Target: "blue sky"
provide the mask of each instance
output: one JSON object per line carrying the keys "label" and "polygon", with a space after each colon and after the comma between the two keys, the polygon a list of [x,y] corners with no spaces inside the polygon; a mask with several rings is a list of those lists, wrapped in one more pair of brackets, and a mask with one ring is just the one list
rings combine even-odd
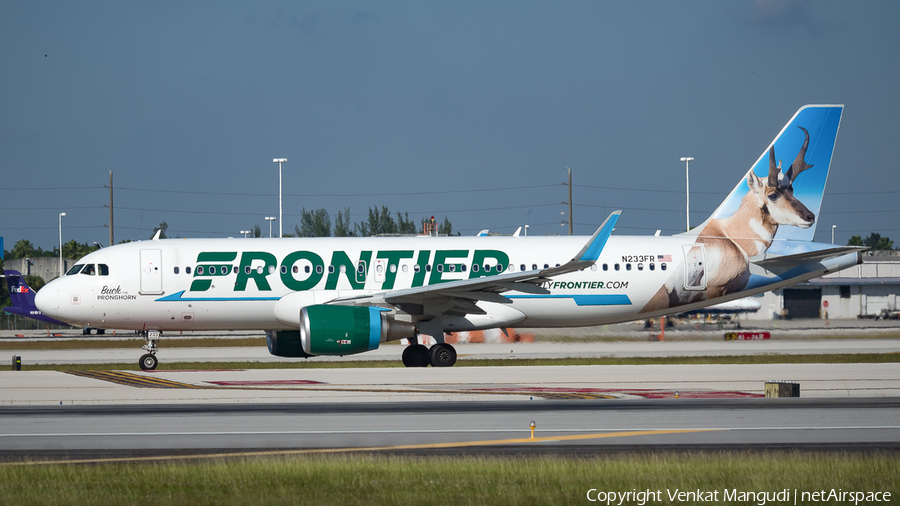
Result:
{"label": "blue sky", "polygon": [[278,214],[276,157],[284,157],[285,232],[299,223],[300,208],[350,209],[358,222],[372,205],[407,212],[417,221],[426,216],[448,217],[465,236],[485,228],[508,233],[527,223],[531,234],[563,233],[566,166],[573,168],[576,233],[589,234],[615,209],[624,209],[616,234],[677,233],[684,228],[684,156],[691,156],[691,222],[698,225],[715,209],[799,107],[809,103],[841,103],[846,105],[815,239],[830,242],[831,225],[837,225],[836,243],[875,231],[900,239],[896,142],[900,128],[900,57],[900,3],[775,0],[722,2],[15,2],[0,3],[0,214],[0,231],[7,249],[23,237],[49,250],[57,241],[57,214],[65,211],[63,239],[107,243],[107,170],[115,171],[116,240],[147,238],[155,225],[166,220],[171,237],[229,237]]}

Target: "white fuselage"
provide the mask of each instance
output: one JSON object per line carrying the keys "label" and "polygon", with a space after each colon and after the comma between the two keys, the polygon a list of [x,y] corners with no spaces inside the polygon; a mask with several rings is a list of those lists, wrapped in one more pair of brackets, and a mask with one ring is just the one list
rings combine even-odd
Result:
{"label": "white fuselage", "polygon": [[[535,270],[567,263],[585,242],[588,237],[488,237],[428,237],[233,239],[171,239],[127,243],[99,250],[79,260],[78,265],[94,265],[90,272],[65,275],[47,284],[37,295],[36,304],[46,315],[74,324],[103,328],[143,330],[278,330],[298,329],[300,308],[342,298],[498,274],[498,263],[503,273]],[[675,270],[684,268],[684,247],[693,244],[694,237],[637,237],[611,237],[593,267],[556,277],[542,285],[550,292],[540,295],[510,291],[502,293],[511,303],[477,301],[485,313],[444,318],[444,330],[473,330],[514,325],[525,327],[555,327],[601,325],[680,312],[769,290],[821,275],[825,269],[815,268],[791,278],[773,278],[772,284],[653,313],[639,313]],[[841,264],[854,265],[857,259],[848,257]]]}

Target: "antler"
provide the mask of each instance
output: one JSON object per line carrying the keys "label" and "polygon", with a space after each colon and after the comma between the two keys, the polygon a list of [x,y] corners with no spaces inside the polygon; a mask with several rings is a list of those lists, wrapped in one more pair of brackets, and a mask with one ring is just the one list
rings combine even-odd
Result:
{"label": "antler", "polygon": [[[805,154],[806,154],[809,142],[809,133],[805,128],[798,126],[805,134],[805,140],[795,160],[790,166],[781,182],[781,186],[785,188],[791,185],[793,181],[799,174],[813,166],[805,162]],[[771,181],[771,168],[770,171],[770,186],[772,186]]]}
{"label": "antler", "polygon": [[776,164],[776,160],[774,148],[774,144],[770,149],[769,156],[769,165],[768,186],[772,188],[776,187],[779,183],[779,177],[781,174],[781,170],[780,163]]}

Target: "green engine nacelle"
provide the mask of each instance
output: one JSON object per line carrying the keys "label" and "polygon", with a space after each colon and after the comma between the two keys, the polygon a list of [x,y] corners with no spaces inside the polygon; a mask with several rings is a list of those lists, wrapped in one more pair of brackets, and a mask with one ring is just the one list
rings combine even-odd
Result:
{"label": "green engine nacelle", "polygon": [[294,330],[288,330],[286,331],[266,331],[267,345],[270,354],[281,357],[306,358],[313,356],[304,352],[302,347],[300,331]]}
{"label": "green engine nacelle", "polygon": [[347,306],[314,305],[302,308],[300,316],[300,339],[303,352],[309,355],[349,355],[377,349],[380,343],[391,340],[415,337],[415,327],[410,323],[396,321],[389,317],[386,310],[380,308]]}

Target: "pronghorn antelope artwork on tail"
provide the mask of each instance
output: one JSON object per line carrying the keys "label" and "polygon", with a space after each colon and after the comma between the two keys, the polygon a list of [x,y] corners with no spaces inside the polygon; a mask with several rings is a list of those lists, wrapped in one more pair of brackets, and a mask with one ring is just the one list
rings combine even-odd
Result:
{"label": "pronghorn antelope artwork on tail", "polygon": [[[776,156],[776,144],[782,135],[768,148],[768,175],[758,176],[753,167],[746,175],[745,182],[747,189],[737,209],[728,217],[718,217],[718,211],[700,227],[693,244],[684,246],[685,262],[683,268],[676,271],[643,308],[641,312],[652,312],[702,301],[715,299],[743,291],[749,284],[751,273],[751,260],[767,253],[774,242],[780,228],[786,226],[809,229],[815,225],[816,215],[795,195],[794,184],[800,174],[815,167],[806,158],[810,143],[809,130],[796,120],[803,108],[785,129],[795,127],[804,136],[795,159],[783,174],[782,165]],[[824,177],[828,174],[825,166],[820,188],[824,191]],[[809,182],[810,186],[819,186],[819,179]],[[815,205],[821,204],[821,192]]]}

